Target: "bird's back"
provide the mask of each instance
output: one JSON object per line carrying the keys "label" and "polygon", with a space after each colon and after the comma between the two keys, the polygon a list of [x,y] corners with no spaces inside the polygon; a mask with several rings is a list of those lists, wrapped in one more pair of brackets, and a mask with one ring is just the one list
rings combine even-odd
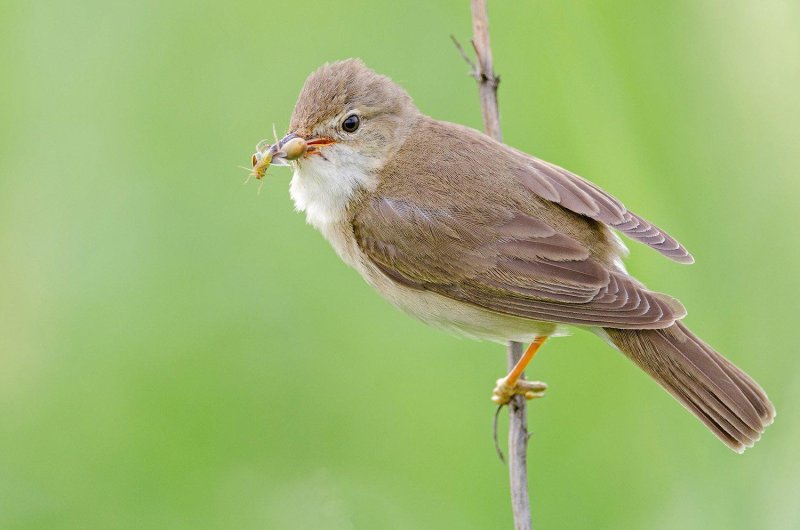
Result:
{"label": "bird's back", "polygon": [[[471,205],[476,212],[494,211],[499,214],[517,212],[526,214],[541,220],[558,231],[581,243],[590,253],[594,261],[610,268],[618,268],[621,258],[627,251],[617,236],[603,224],[548,200],[530,191],[524,183],[533,157],[500,143],[469,127],[422,117],[398,152],[382,170],[376,195],[393,199],[406,200],[424,207],[451,210],[469,218]],[[479,223],[481,219],[469,219]]]}

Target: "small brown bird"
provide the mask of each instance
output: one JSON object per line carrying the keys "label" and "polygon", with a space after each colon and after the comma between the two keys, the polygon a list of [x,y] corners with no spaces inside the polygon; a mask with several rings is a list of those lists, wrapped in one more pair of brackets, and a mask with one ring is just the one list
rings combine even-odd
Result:
{"label": "small brown bird", "polygon": [[544,384],[520,380],[523,369],[547,337],[563,335],[570,325],[591,331],[628,356],[696,416],[729,447],[740,453],[755,443],[776,412],[760,385],[697,337],[681,321],[687,312],[677,299],[650,290],[626,272],[622,259],[628,251],[612,228],[680,263],[693,263],[693,257],[671,236],[627,209],[619,200],[579,176],[498,142],[471,128],[435,120],[420,113],[407,93],[391,80],[370,70],[358,59],[323,65],[307,78],[294,109],[288,135],[267,150],[265,145],[252,158],[257,177],[262,177],[269,162],[294,165],[290,191],[296,206],[333,246],[339,256],[390,302],[427,323],[469,337],[499,341],[532,342],[521,362],[494,388],[493,401],[503,404],[516,394],[537,398],[544,390]]}

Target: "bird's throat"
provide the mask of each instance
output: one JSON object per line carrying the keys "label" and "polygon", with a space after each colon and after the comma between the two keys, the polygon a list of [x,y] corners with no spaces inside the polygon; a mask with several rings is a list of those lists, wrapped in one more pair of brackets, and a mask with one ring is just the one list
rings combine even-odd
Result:
{"label": "bird's throat", "polygon": [[323,232],[329,225],[339,223],[345,219],[349,203],[359,191],[373,189],[377,184],[377,173],[362,160],[358,153],[344,146],[338,145],[325,150],[324,157],[316,157],[305,159],[296,165],[290,188],[290,193],[297,210],[306,213],[308,222]]}

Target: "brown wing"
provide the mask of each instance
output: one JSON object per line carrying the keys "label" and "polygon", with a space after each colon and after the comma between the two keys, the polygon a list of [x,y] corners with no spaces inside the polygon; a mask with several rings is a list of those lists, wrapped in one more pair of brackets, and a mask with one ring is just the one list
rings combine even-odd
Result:
{"label": "brown wing", "polygon": [[[463,126],[424,118],[406,142],[401,154],[405,164],[420,168],[419,174],[410,177],[426,189],[437,182],[448,180],[454,168],[459,167],[458,182],[450,181],[447,186],[469,184],[470,179],[482,188],[487,180],[497,183],[507,179],[513,181],[500,185],[506,191],[521,184],[527,193],[559,205],[568,210],[618,230],[629,237],[650,246],[667,257],[681,263],[693,263],[693,258],[683,246],[665,232],[630,211],[617,199],[594,184],[559,167],[497,142],[477,131]],[[402,175],[404,180],[409,177],[406,171]]]}
{"label": "brown wing", "polygon": [[517,176],[529,190],[546,199],[559,204],[572,211],[596,220],[618,230],[633,239],[651,246],[665,256],[677,262],[690,264],[694,262],[692,255],[676,240],[662,230],[626,209],[620,201],[592,183],[564,169],[521,152],[515,152],[527,161],[518,168]]}
{"label": "brown wing", "polygon": [[423,206],[407,200],[383,196],[374,197],[363,203],[353,217],[353,229],[360,248],[387,276],[410,287],[432,291],[457,300],[502,313],[535,320],[572,324],[621,328],[664,328],[686,315],[682,305],[669,296],[649,291],[625,273],[610,270],[596,261],[582,244],[531,215],[509,208],[484,206],[462,211],[452,206],[439,207]]}

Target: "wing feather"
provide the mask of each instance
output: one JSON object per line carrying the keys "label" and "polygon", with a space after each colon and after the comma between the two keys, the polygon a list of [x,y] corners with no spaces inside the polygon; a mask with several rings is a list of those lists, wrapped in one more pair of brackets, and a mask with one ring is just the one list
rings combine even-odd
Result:
{"label": "wing feather", "polygon": [[515,152],[526,160],[527,164],[518,165],[516,173],[521,182],[532,192],[546,199],[556,203],[574,212],[591,218],[615,228],[629,237],[650,246],[672,260],[682,263],[693,263],[693,257],[679,242],[662,230],[626,209],[620,201],[592,183],[564,169],[516,150]]}
{"label": "wing feather", "polygon": [[[521,212],[500,208],[473,209],[468,213],[449,208],[423,207],[408,200],[377,196],[365,202],[353,218],[353,229],[359,246],[371,261],[389,277],[410,287],[432,291],[454,299],[490,310],[529,319],[570,324],[642,329],[667,327],[686,314],[680,302],[666,295],[649,291],[635,280],[620,271],[611,270],[595,260],[584,245],[541,220]],[[588,208],[587,194],[574,183],[560,181],[552,184],[561,194],[569,189],[575,199],[570,204]],[[611,206],[602,201],[597,212],[611,211]]]}

